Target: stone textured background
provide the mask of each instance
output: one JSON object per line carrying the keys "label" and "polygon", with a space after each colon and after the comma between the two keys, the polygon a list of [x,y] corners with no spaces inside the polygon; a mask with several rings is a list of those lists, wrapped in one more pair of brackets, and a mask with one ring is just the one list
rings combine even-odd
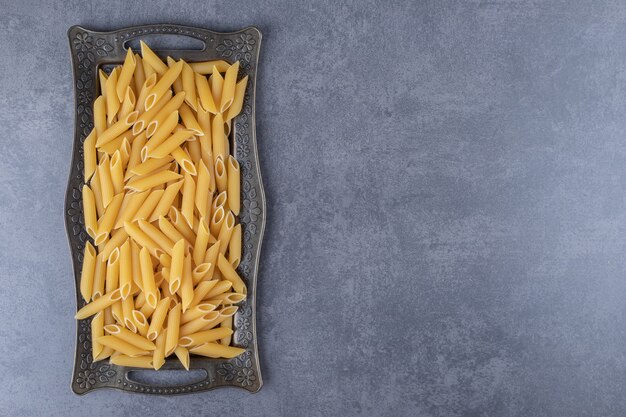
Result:
{"label": "stone textured background", "polygon": [[[622,416],[626,414],[626,212],[625,207],[626,163],[626,3],[614,0],[564,1],[443,1],[343,2],[332,0],[298,3],[274,0],[224,1],[52,1],[1,1],[0,21],[0,191],[0,415],[5,416],[310,416]],[[63,204],[73,133],[73,92],[66,30],[74,24],[105,30],[152,22],[181,23],[228,31],[255,24],[263,31],[257,101],[258,139],[268,202],[268,221],[261,266],[258,304],[261,360],[266,385],[256,396],[232,388],[183,397],[156,397],[101,390],[80,398],[69,391],[74,351],[74,291],[63,220]]]}

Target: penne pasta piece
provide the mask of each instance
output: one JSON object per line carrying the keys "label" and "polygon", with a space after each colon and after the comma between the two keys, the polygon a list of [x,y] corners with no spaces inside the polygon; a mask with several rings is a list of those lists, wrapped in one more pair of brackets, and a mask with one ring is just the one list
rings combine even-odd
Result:
{"label": "penne pasta piece", "polygon": [[106,97],[106,83],[108,79],[108,77],[106,73],[101,69],[99,69],[98,72],[98,76],[99,82],[98,86],[100,91],[100,93],[105,99]]}
{"label": "penne pasta piece", "polygon": [[85,139],[83,143],[84,165],[84,181],[86,182],[93,176],[96,171],[97,165],[97,154],[95,145],[96,141],[96,132],[94,128],[90,133]]}
{"label": "penne pasta piece", "polygon": [[167,215],[171,207],[183,184],[183,180],[171,184],[167,186],[159,202],[153,211],[149,218],[149,222],[153,222],[159,219],[159,217]]}
{"label": "penne pasta piece", "polygon": [[198,231],[193,247],[193,259],[195,264],[198,265],[202,264],[206,253],[208,243],[209,235],[209,227],[207,223],[204,218],[201,218],[199,224]]}
{"label": "penne pasta piece", "polygon": [[197,173],[195,166],[191,158],[181,147],[177,147],[171,154],[182,169],[186,173],[190,175],[195,176]]}
{"label": "penne pasta piece", "polygon": [[152,355],[145,355],[133,357],[124,354],[120,354],[110,358],[110,363],[115,365],[127,367],[153,369],[153,359]]}
{"label": "penne pasta piece", "polygon": [[171,301],[170,297],[165,297],[159,301],[156,308],[153,313],[147,335],[147,339],[154,341],[157,337],[163,330],[163,324],[167,315],[169,306]]}
{"label": "penne pasta piece", "polygon": [[237,61],[227,69],[225,74],[224,79],[221,96],[220,107],[220,113],[224,114],[233,102],[234,98],[238,72],[240,63]]}
{"label": "penne pasta piece", "polygon": [[98,356],[93,358],[94,363],[95,362],[100,361],[107,358],[111,357],[114,352],[114,350],[108,347],[103,347],[102,351],[101,352]]}
{"label": "penne pasta piece", "polygon": [[141,113],[145,113],[145,108],[144,106],[145,100],[149,92],[156,83],[157,82],[157,78],[156,74],[152,74],[151,76],[144,80],[144,81],[138,90],[139,92],[137,99],[135,101],[135,110]]}
{"label": "penne pasta piece", "polygon": [[142,206],[145,200],[146,200],[150,193],[148,190],[143,192],[136,193],[130,194],[126,194],[124,198],[114,225],[114,228],[117,229],[123,227],[125,221],[131,222],[133,219],[136,213]]}
{"label": "penne pasta piece", "polygon": [[108,259],[111,254],[117,247],[121,246],[128,237],[128,234],[122,229],[112,234],[111,238],[106,244],[102,250],[101,254],[105,260]]}
{"label": "penne pasta piece", "polygon": [[174,129],[178,125],[179,114],[178,110],[175,110],[169,114],[164,116],[164,119],[160,120],[156,119],[150,122],[146,131],[147,136],[150,138],[142,151],[142,160],[146,159],[150,153],[154,151],[157,147],[170,137]]}
{"label": "penne pasta piece", "polygon": [[182,307],[182,313],[186,313],[185,312],[191,303],[194,294],[194,290],[192,274],[192,262],[191,255],[187,255],[184,260],[183,267],[183,271],[181,283],[179,293],[181,299]]}
{"label": "penne pasta piece", "polygon": [[92,290],[91,300],[95,300],[96,298],[100,297],[105,293],[104,288],[105,284],[106,268],[106,262],[103,261],[102,253],[97,255],[95,264],[94,277],[93,283]]}
{"label": "penne pasta piece", "polygon": [[182,81],[182,87],[186,94],[185,100],[194,111],[197,109],[197,102],[196,89],[193,69],[187,63],[183,62],[183,65],[180,77]]}
{"label": "penne pasta piece", "polygon": [[142,350],[149,351],[155,350],[156,347],[154,343],[146,338],[140,335],[128,330],[121,326],[117,325],[108,325],[103,328],[108,334],[113,335],[122,340]]}
{"label": "penne pasta piece", "polygon": [[103,207],[106,208],[109,204],[113,198],[114,194],[114,189],[111,177],[109,159],[108,155],[104,155],[99,165],[98,164],[98,169],[100,188],[102,195],[102,199]]}
{"label": "penne pasta piece", "polygon": [[169,170],[158,172],[144,176],[135,178],[128,182],[125,187],[126,189],[138,192],[143,191],[149,190],[149,189],[166,183],[170,181],[178,179],[182,177],[181,175]]}
{"label": "penne pasta piece", "polygon": [[229,243],[235,224],[235,219],[232,212],[228,210],[228,213],[220,229],[219,236],[218,234],[217,240],[220,241],[220,247],[219,254],[224,255],[228,246],[228,241]]}
{"label": "penne pasta piece", "polygon": [[209,76],[209,81],[213,98],[216,105],[221,102],[221,96],[223,87],[224,79],[219,72],[214,69],[210,77]]}
{"label": "penne pasta piece", "polygon": [[[216,285],[220,281],[214,280],[210,280],[208,281],[202,281],[195,287],[194,292],[194,296],[191,303],[189,307],[190,309],[200,305],[203,299]],[[231,283],[227,281],[229,284]]]}
{"label": "penne pasta piece", "polygon": [[112,140],[98,148],[98,152],[108,154],[110,158],[116,151],[120,149],[124,140],[127,140],[132,137],[130,132],[126,131]]}
{"label": "penne pasta piece", "polygon": [[105,210],[104,215],[99,219],[98,224],[98,229],[96,239],[95,237],[94,242],[97,246],[104,242],[108,237],[110,233],[113,228],[115,221],[119,213],[120,208],[123,201],[124,195],[123,193],[119,193],[113,197],[112,201]]}
{"label": "penne pasta piece", "polygon": [[117,336],[110,335],[106,336],[98,337],[97,342],[105,346],[107,346],[121,353],[132,357],[144,355],[148,353],[146,349],[141,349],[131,344]]}
{"label": "penne pasta piece", "polygon": [[186,146],[186,150],[195,165],[201,161],[201,152],[199,139],[194,141],[189,141],[185,144]]}
{"label": "penne pasta piece", "polygon": [[146,303],[150,305],[151,307],[156,308],[157,302],[157,292],[156,287],[150,254],[146,248],[147,247],[143,247],[140,252],[140,265],[142,278],[143,290],[146,294]]}
{"label": "penne pasta piece", "polygon": [[85,319],[101,311],[110,306],[121,299],[119,288],[113,291],[102,296],[87,304],[83,307],[76,313],[75,318],[79,320]]}
{"label": "penne pasta piece", "polygon": [[[179,109],[180,116],[186,129],[191,130],[195,136],[203,136],[204,133],[199,123],[194,115],[195,109],[190,108],[186,103],[183,103]],[[186,98],[190,96],[187,93]]]}
{"label": "penne pasta piece", "polygon": [[169,311],[167,321],[167,328],[165,333],[166,337],[165,352],[165,356],[171,355],[174,351],[178,344],[180,328],[181,304],[178,303]]}
{"label": "penne pasta piece", "polygon": [[104,207],[100,182],[98,169],[97,168],[90,182],[91,188],[94,194],[95,203],[96,205],[96,209],[98,216],[102,216],[104,213]]}
{"label": "penne pasta piece", "polygon": [[157,228],[151,224],[144,220],[139,220],[138,223],[140,229],[162,249],[169,255],[172,256],[173,246],[174,248],[174,242],[171,240],[162,232]]}
{"label": "penne pasta piece", "polygon": [[[149,129],[152,133],[147,136],[153,136],[155,132],[156,132],[172,113],[179,111],[179,109],[184,102],[185,96],[186,96],[184,92],[180,92],[170,99],[157,113],[153,114],[151,118],[145,118],[146,127],[146,131]],[[176,118],[176,122],[171,130],[167,131],[167,135],[168,134],[173,131],[176,126],[177,126],[178,118]]]}
{"label": "penne pasta piece", "polygon": [[195,354],[212,358],[233,358],[238,356],[245,352],[245,349],[240,348],[231,346],[226,346],[216,343],[210,342],[193,348],[188,351]]}
{"label": "penne pasta piece", "polygon": [[146,63],[155,71],[160,75],[164,75],[167,72],[168,68],[166,64],[149,48],[147,44],[140,40],[141,54],[144,61],[144,67]]}
{"label": "penne pasta piece", "polygon": [[211,174],[205,164],[201,159],[198,164],[197,175],[197,184],[195,196],[195,206],[200,214],[201,217],[207,216],[207,218],[210,218],[207,209],[209,202],[209,194]]}
{"label": "penne pasta piece", "polygon": [[94,278],[96,261],[96,251],[92,244],[88,241],[85,246],[84,252],[80,283],[80,291],[83,298],[87,303],[91,299],[92,295]]}
{"label": "penne pasta piece", "polygon": [[224,292],[224,293],[216,295],[213,299],[202,301],[215,305],[224,305],[226,306],[240,303],[246,299],[246,294],[228,292]]}
{"label": "penne pasta piece", "polygon": [[92,356],[95,360],[101,353],[104,348],[104,346],[96,341],[100,337],[104,335],[104,315],[102,311],[96,313],[91,322],[91,329],[92,351]]}
{"label": "penne pasta piece", "polygon": [[197,346],[208,342],[212,342],[217,341],[225,337],[232,335],[233,331],[231,328],[220,327],[209,330],[202,331],[184,336],[179,339],[179,345],[183,347],[188,347]]}
{"label": "penne pasta piece", "polygon": [[195,74],[195,82],[197,90],[198,100],[198,115],[202,112],[214,114],[218,112],[217,106],[216,106],[208,80],[205,76],[199,74]]}
{"label": "penne pasta piece", "polygon": [[126,300],[130,295],[133,281],[132,276],[132,253],[130,244],[128,240],[126,240],[119,249],[119,286],[121,294],[123,300]]}
{"label": "penne pasta piece", "polygon": [[218,156],[215,161],[215,179],[218,193],[219,192],[227,191],[228,184],[226,168],[224,162],[220,156]]}
{"label": "penne pasta piece", "polygon": [[185,242],[182,238],[175,243],[172,251],[172,255],[171,266],[169,272],[169,289],[171,293],[176,293],[179,289],[181,285],[183,277],[184,270],[185,250]]}
{"label": "penne pasta piece", "polygon": [[124,133],[129,130],[138,119],[138,111],[133,111],[124,118],[119,120],[113,124],[106,130],[102,134],[97,137],[96,143],[96,147],[99,148],[117,138]]}
{"label": "penne pasta piece", "polygon": [[[140,265],[140,249],[138,245],[132,240],[130,242],[131,249],[132,271],[133,282],[141,291],[137,297],[135,301],[135,307],[139,309],[145,300],[145,295],[143,292],[143,286]],[[120,232],[122,232],[127,235],[124,229],[121,229]],[[143,297],[141,305],[138,304]]]}
{"label": "penne pasta piece", "polygon": [[[106,103],[104,96],[100,95],[94,102],[94,111],[93,109],[94,117],[94,130],[96,135],[101,135],[107,128]],[[94,139],[94,148],[95,146],[95,137]]]}
{"label": "penne pasta piece", "polygon": [[122,102],[120,109],[118,113],[118,118],[121,120],[126,118],[129,114],[135,110],[136,104],[136,98],[134,93],[131,87],[129,86],[124,94]]}
{"label": "penne pasta piece", "polygon": [[214,275],[214,271],[217,261],[217,257],[219,253],[221,246],[221,241],[216,241],[207,251],[205,257],[204,262],[211,263],[211,268],[207,274],[210,278]]}
{"label": "penne pasta piece", "polygon": [[[209,263],[199,263],[192,271],[192,275],[194,287],[196,285],[206,277],[211,269],[212,265]],[[204,258],[204,253],[203,256]]]}
{"label": "penne pasta piece", "polygon": [[219,206],[213,213],[213,216],[210,223],[209,227],[210,233],[215,236],[219,234],[221,228],[224,221],[226,217],[223,206]]}
{"label": "penne pasta piece", "polygon": [[195,193],[196,187],[195,182],[193,178],[190,174],[186,172],[184,176],[184,180],[182,192],[182,199],[180,212],[187,222],[187,223],[192,229],[194,225],[194,211]]}
{"label": "penne pasta piece", "polygon": [[123,172],[126,168],[130,157],[131,147],[129,139],[125,136],[122,143],[120,149],[119,147],[120,156],[122,164],[122,170]]}
{"label": "penne pasta piece", "polygon": [[[143,311],[134,310],[132,314],[137,328],[138,333],[146,338],[149,327],[146,317]],[[145,303],[142,309],[150,305]]]}
{"label": "penne pasta piece", "polygon": [[[179,93],[179,92],[183,91],[182,78],[182,71],[180,76],[176,79],[172,85],[173,88],[175,93]],[[172,58],[169,55],[166,60],[167,62],[168,67],[171,68],[177,61]]]}
{"label": "penne pasta piece", "polygon": [[[182,239],[185,240],[185,247],[189,247],[192,245],[185,238],[178,230],[175,226],[170,223],[164,216],[160,216],[158,222],[159,229],[173,242],[177,242]],[[161,264],[165,266],[170,266],[164,264],[163,260],[161,260]]]}
{"label": "penne pasta piece", "polygon": [[119,70],[116,66],[113,70],[106,81],[105,88],[106,101],[107,115],[107,122],[109,125],[113,122],[118,111],[120,106],[120,101],[117,96],[116,87],[117,87],[118,75]]}
{"label": "penne pasta piece", "polygon": [[116,151],[111,158],[109,163],[112,183],[113,185],[114,193],[117,194],[123,191],[124,181],[122,165],[121,156],[119,151]]}
{"label": "penne pasta piece", "polygon": [[128,162],[126,168],[127,173],[135,167],[141,163],[141,151],[145,145],[146,141],[146,137],[145,132],[143,132],[133,139],[131,146],[131,150]]}
{"label": "penne pasta piece", "polygon": [[134,301],[133,297],[127,297],[126,299],[122,299],[121,303],[122,307],[123,322],[127,329],[129,329],[131,333],[135,334],[137,331],[137,327],[134,320],[133,316],[134,306]]}
{"label": "penne pasta piece", "polygon": [[135,53],[135,68],[133,76],[134,85],[135,91],[140,92],[144,83],[146,79],[143,67],[143,61],[139,55]]}
{"label": "penne pasta piece", "polygon": [[116,88],[117,97],[121,103],[122,102],[127,92],[132,80],[133,75],[135,71],[136,65],[136,60],[131,48],[129,48],[126,55],[125,60],[123,64],[119,73]]}
{"label": "penne pasta piece", "polygon": [[222,162],[228,157],[224,141],[224,124],[222,115],[218,113],[213,117],[212,124],[212,131],[211,135],[212,139],[212,151],[215,163],[217,163],[217,159],[221,158]]}
{"label": "penne pasta piece", "polygon": [[82,189],[83,206],[84,216],[84,222],[86,230],[90,237],[95,238],[97,234],[97,213],[95,199],[93,191],[85,184]]}
{"label": "penne pasta piece", "polygon": [[193,132],[190,130],[181,130],[174,133],[168,137],[158,146],[152,151],[148,151],[147,156],[154,158],[164,158],[182,144],[193,136]]}
{"label": "penne pasta piece", "polygon": [[174,353],[180,361],[183,366],[187,371],[189,370],[190,360],[189,353],[187,349],[181,346],[177,346],[175,350],[174,349]]}
{"label": "penne pasta piece", "polygon": [[211,74],[215,71],[224,72],[229,68],[230,64],[223,60],[215,60],[213,61],[208,61],[192,63],[189,64],[196,73],[205,75],[207,74]]}
{"label": "penne pasta piece", "polygon": [[235,215],[239,215],[240,209],[240,169],[239,162],[231,155],[229,155],[227,163],[227,182],[228,202],[228,206],[230,210],[232,210]]}
{"label": "penne pasta piece", "polygon": [[[128,222],[124,222],[124,229],[129,236],[140,246],[145,249],[157,259],[164,252],[154,240],[150,238],[147,234],[136,225]],[[145,287],[142,286],[143,291],[146,291]],[[152,267],[151,260],[149,265]],[[142,269],[142,276],[143,278],[143,271]],[[142,278],[142,285],[144,282]]]}
{"label": "penne pasta piece", "polygon": [[157,336],[156,343],[156,348],[153,353],[153,361],[154,369],[157,370],[161,368],[165,362],[166,334],[161,334]]}
{"label": "penne pasta piece", "polygon": [[217,261],[217,266],[222,274],[223,278],[231,282],[235,291],[236,292],[245,294],[247,293],[247,289],[243,281],[232,266],[220,252]]}
{"label": "penne pasta piece", "polygon": [[173,159],[169,156],[161,159],[149,159],[137,165],[128,171],[125,179],[128,180],[134,177],[134,176],[141,177],[157,172],[161,168],[166,166],[171,163]]}
{"label": "penne pasta piece", "polygon": [[229,241],[228,250],[228,260],[235,270],[239,265],[241,260],[242,236],[241,228],[241,224],[237,224],[234,228]]}
{"label": "penne pasta piece", "polygon": [[229,291],[232,286],[232,282],[231,282],[227,280],[219,280],[215,285],[205,296],[203,300],[209,299],[213,299],[221,294],[226,293],[224,292]]}
{"label": "penne pasta piece", "polygon": [[[150,110],[163,95],[169,90],[176,79],[180,74],[182,70],[183,65],[183,61],[179,61],[170,68],[169,67],[156,84],[151,90],[145,101],[145,106],[146,110]],[[168,67],[164,64],[165,68]]]}
{"label": "penne pasta piece", "polygon": [[189,309],[181,315],[181,324],[184,324],[188,322],[196,319],[207,314],[208,313],[215,310],[217,306],[209,303],[202,303]]}
{"label": "penne pasta piece", "polygon": [[246,76],[236,84],[233,102],[229,108],[224,119],[226,121],[230,121],[240,113],[242,109],[245,96],[245,92],[248,80],[248,76]]}
{"label": "penne pasta piece", "polygon": [[132,128],[132,133],[137,136],[147,128],[149,122],[154,119],[154,117],[172,101],[172,93],[169,89],[158,102],[149,110],[145,110],[137,119]]}
{"label": "penne pasta piece", "polygon": [[220,317],[220,313],[217,311],[212,311],[204,315],[188,322],[181,326],[180,325],[179,336],[186,336],[200,331],[218,321]]}
{"label": "penne pasta piece", "polygon": [[132,219],[133,222],[140,220],[144,220],[149,218],[152,212],[155,208],[161,199],[165,191],[161,189],[156,189],[151,191],[148,197],[141,206]]}
{"label": "penne pasta piece", "polygon": [[232,337],[233,316],[227,318],[220,324],[220,328],[229,330],[232,332],[220,339],[220,343],[225,346],[226,346],[230,345]]}

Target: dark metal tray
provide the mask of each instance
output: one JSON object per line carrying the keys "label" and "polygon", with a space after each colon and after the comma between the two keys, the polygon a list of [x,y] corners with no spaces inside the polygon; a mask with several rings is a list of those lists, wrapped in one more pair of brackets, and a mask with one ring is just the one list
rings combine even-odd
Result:
{"label": "dark metal tray", "polygon": [[142,378],[137,378],[133,368],[111,365],[106,360],[93,363],[91,352],[90,318],[78,321],[74,370],[71,385],[72,390],[79,395],[100,388],[114,388],[127,391],[163,395],[191,393],[227,386],[239,387],[252,392],[258,391],[262,385],[257,346],[255,314],[256,285],[260,250],[265,224],[265,197],[259,168],[255,130],[255,98],[256,76],[261,36],[259,29],[251,27],[232,33],[219,33],[200,28],[169,24],[158,24],[132,27],[110,32],[94,32],[78,26],[71,27],[68,33],[73,65],[75,96],[75,128],[73,152],[65,202],[65,221],[72,258],[76,293],[77,309],[85,304],[80,294],[79,283],[84,245],[90,239],[85,230],[82,210],[83,162],[83,142],[93,127],[93,103],[97,95],[97,72],[99,68],[124,63],[127,42],[154,35],[174,35],[193,38],[206,46],[201,50],[156,50],[161,57],[183,58],[188,62],[222,59],[230,62],[241,61],[240,77],[249,76],[242,113],[234,119],[230,140],[234,154],[240,164],[242,179],[242,205],[240,215],[243,233],[242,261],[237,270],[248,286],[248,297],[235,315],[233,340],[235,345],[246,349],[245,353],[234,359],[212,359],[191,355],[190,370],[204,370],[199,378],[181,383],[182,373],[187,372],[176,359],[168,359],[160,371],[141,371]]}

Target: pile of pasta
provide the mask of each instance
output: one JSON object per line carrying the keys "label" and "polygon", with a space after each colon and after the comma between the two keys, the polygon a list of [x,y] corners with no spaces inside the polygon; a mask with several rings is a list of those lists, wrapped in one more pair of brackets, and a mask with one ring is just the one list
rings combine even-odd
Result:
{"label": "pile of pasta", "polygon": [[247,293],[245,284],[236,271],[241,258],[242,232],[237,220],[240,209],[240,166],[231,154],[228,137],[233,119],[242,109],[247,77],[238,81],[239,62],[212,61],[192,63],[170,58],[165,63],[142,41],[141,56],[129,49],[123,65],[115,67],[109,75],[99,71],[100,95],[93,104],[94,128],[84,142],[84,186],[82,190],[85,229],[93,241],[85,244],[79,291],[87,304],[74,316],[80,320],[91,317],[92,353],[94,362],[109,358],[111,363],[124,366],[159,369],[173,353],[188,370],[191,353],[212,358],[233,358],[245,350],[231,345],[234,315]]}

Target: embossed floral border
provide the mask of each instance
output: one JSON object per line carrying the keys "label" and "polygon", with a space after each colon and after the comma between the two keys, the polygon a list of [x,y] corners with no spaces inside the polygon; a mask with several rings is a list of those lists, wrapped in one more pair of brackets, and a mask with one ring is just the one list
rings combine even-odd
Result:
{"label": "embossed floral border", "polygon": [[[78,282],[83,259],[82,254],[86,242],[89,238],[84,228],[82,211],[83,161],[83,142],[93,127],[93,101],[96,95],[96,77],[98,67],[106,63],[122,63],[125,55],[123,43],[132,38],[153,34],[179,34],[202,40],[208,46],[200,53],[203,60],[222,59],[241,62],[240,77],[249,76],[242,112],[233,122],[234,155],[240,163],[242,178],[242,206],[239,219],[243,230],[243,255],[238,271],[249,287],[249,297],[241,306],[234,318],[234,344],[247,349],[244,354],[229,360],[192,357],[191,368],[207,370],[207,379],[185,385],[165,386],[153,386],[129,380],[127,371],[133,369],[109,364],[106,360],[94,363],[91,353],[90,319],[78,321],[75,364],[71,387],[75,393],[82,394],[98,388],[114,388],[135,392],[155,394],[182,394],[208,390],[223,386],[235,386],[256,393],[262,386],[256,338],[255,301],[258,261],[265,223],[265,200],[258,162],[255,129],[254,101],[256,82],[256,74],[261,37],[259,30],[251,27],[232,33],[218,33],[199,28],[176,25],[146,25],[110,32],[95,32],[76,26],[69,29],[68,34],[73,61],[76,113],[73,155],[66,196],[65,217],[76,282],[76,298],[78,307],[85,305],[78,290]],[[182,369],[178,361],[167,361],[164,369]],[[197,58],[199,51],[192,51]]]}

